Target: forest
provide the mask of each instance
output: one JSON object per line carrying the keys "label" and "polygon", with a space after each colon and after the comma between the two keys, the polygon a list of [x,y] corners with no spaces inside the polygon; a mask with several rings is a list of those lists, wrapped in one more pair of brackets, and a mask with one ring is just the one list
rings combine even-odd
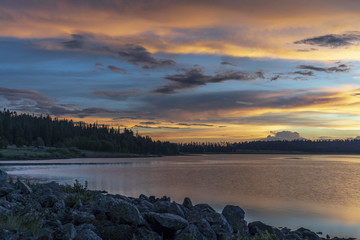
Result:
{"label": "forest", "polygon": [[360,154],[360,140],[353,139],[355,140],[313,140],[271,141],[251,141],[232,143],[225,142],[221,143],[206,143],[196,142],[179,144],[178,147],[180,152],[195,153],[315,153],[352,154]]}
{"label": "forest", "polygon": [[79,149],[106,152],[134,153],[139,154],[162,154],[169,155],[178,153],[178,149],[177,145],[169,142],[154,141],[148,136],[143,137],[126,128],[122,129],[116,129],[97,124],[75,123],[71,120],[52,118],[48,115],[44,116],[39,116],[27,114],[18,114],[14,111],[4,110],[0,112],[0,148],[5,148],[9,145],[15,145],[18,147],[26,146],[45,147],[53,147],[66,148],[75,147]]}

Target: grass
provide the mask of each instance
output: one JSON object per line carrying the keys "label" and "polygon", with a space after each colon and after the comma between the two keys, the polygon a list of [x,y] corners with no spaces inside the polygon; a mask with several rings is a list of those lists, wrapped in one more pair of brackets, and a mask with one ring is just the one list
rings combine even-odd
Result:
{"label": "grass", "polygon": [[21,231],[30,231],[34,236],[38,236],[41,232],[41,228],[39,227],[40,221],[44,218],[44,214],[37,214],[33,212],[28,211],[28,212],[24,211],[26,212],[16,213],[12,212],[8,215],[0,220],[0,229],[14,230]]}
{"label": "grass", "polygon": [[86,180],[84,185],[83,185],[76,179],[74,184],[72,185],[67,184],[62,188],[63,192],[68,193],[68,196],[64,199],[66,206],[71,207],[73,207],[79,199],[83,203],[85,203],[93,201],[95,197],[94,192],[88,190],[88,183]]}

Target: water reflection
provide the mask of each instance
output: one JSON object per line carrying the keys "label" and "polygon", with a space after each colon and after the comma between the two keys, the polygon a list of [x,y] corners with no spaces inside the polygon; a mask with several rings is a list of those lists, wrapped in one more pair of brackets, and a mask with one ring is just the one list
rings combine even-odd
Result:
{"label": "water reflection", "polygon": [[[197,156],[186,156],[155,158],[123,159],[80,159],[36,161],[16,161],[0,162],[4,164],[21,164],[17,166],[3,166],[10,174],[44,180],[54,180],[64,183],[73,183],[75,178],[81,182],[88,181],[90,188],[136,197],[141,194],[160,196],[166,195],[179,202],[185,197],[189,197],[196,203],[204,202],[209,203],[220,211],[227,204],[241,205],[246,211],[247,220],[261,220],[273,225],[296,228],[301,226],[336,235],[360,237],[360,157],[352,155],[341,156],[337,155],[199,155]],[[30,166],[29,163],[42,165]]]}

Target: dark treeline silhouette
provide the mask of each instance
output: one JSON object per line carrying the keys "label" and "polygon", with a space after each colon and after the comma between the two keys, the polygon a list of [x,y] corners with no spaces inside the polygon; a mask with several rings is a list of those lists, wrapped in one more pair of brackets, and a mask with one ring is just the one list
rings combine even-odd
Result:
{"label": "dark treeline silhouette", "polygon": [[34,146],[39,147],[43,146],[50,147],[74,147],[86,150],[127,153],[148,154],[177,154],[178,150],[177,145],[172,143],[166,142],[154,141],[148,136],[144,137],[134,134],[132,130],[126,129],[121,130],[107,127],[107,126],[95,124],[75,123],[71,120],[66,120],[52,119],[49,115],[43,116],[38,116],[26,114],[19,114],[8,110],[0,111],[0,147],[5,149],[8,145],[25,146]]}
{"label": "dark treeline silhouette", "polygon": [[180,152],[193,153],[259,153],[263,152],[268,153],[275,152],[287,152],[324,153],[347,153],[360,154],[360,140],[314,140],[316,141],[308,140],[294,140],[292,141],[256,141],[232,143],[203,143],[195,142],[182,144],[178,144]]}

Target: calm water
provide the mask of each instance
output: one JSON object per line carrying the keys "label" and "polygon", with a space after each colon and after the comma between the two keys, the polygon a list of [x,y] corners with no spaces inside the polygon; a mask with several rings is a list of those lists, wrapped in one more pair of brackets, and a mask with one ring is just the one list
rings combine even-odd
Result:
{"label": "calm water", "polygon": [[[182,202],[185,197],[190,197],[194,204],[201,203],[209,203],[220,212],[226,204],[240,205],[245,211],[247,221],[260,220],[273,226],[285,226],[295,229],[299,227],[304,227],[330,234],[331,236],[354,237],[360,238],[360,156],[352,155],[240,155],[207,155],[185,156],[155,158],[107,159],[81,159],[34,161],[9,161],[8,164],[20,164],[15,166],[2,166],[9,174],[42,181],[54,180],[59,182],[72,184],[76,178],[81,182],[88,181],[89,188],[136,197],[142,193],[159,197],[165,195],[178,202]],[[27,165],[41,162],[42,165]]]}

